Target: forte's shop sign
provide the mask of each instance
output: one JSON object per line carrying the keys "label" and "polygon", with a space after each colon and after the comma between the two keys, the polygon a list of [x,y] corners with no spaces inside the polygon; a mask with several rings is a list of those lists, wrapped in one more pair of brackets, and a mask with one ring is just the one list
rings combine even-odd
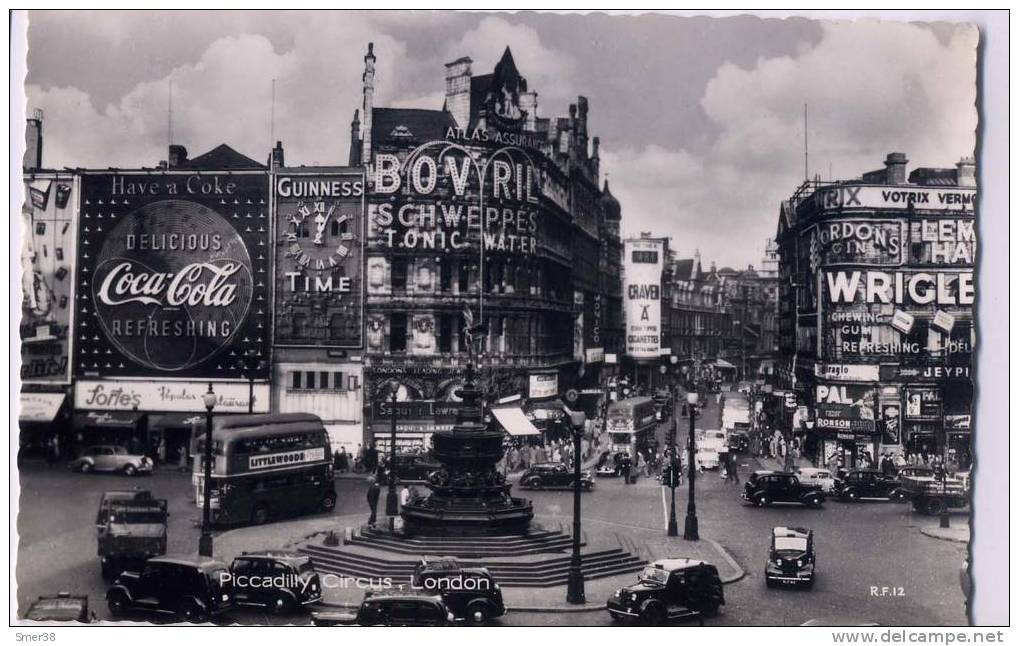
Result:
{"label": "forte's shop sign", "polygon": [[82,175],[77,285],[75,373],[87,377],[175,377],[226,378],[252,375],[243,360],[263,358],[256,379],[268,378],[269,287],[270,237],[267,173],[170,173],[106,173]]}

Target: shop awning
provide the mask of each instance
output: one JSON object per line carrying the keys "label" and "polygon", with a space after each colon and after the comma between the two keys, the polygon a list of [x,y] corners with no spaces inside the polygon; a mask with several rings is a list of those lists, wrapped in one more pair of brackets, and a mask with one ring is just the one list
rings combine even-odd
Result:
{"label": "shop awning", "polygon": [[205,415],[199,413],[189,412],[179,412],[175,413],[149,414],[149,429],[154,430],[177,429],[190,429],[196,426],[200,426],[204,429],[205,419]]}
{"label": "shop awning", "polygon": [[539,435],[541,434],[527,418],[519,407],[509,407],[505,408],[492,408],[491,411],[499,423],[508,434],[512,436]]}
{"label": "shop awning", "polygon": [[727,369],[734,369],[737,367],[724,359],[719,358],[714,361],[714,365],[720,368]]}
{"label": "shop awning", "polygon": [[143,414],[131,411],[90,411],[76,413],[74,419],[74,426],[78,428],[132,428],[136,426]]}
{"label": "shop awning", "polygon": [[348,454],[356,454],[358,445],[363,444],[364,441],[362,424],[324,424],[330,440],[331,450],[334,452],[338,451],[341,446],[345,448]]}
{"label": "shop awning", "polygon": [[51,423],[55,417],[66,397],[66,393],[20,393],[19,421],[28,422]]}

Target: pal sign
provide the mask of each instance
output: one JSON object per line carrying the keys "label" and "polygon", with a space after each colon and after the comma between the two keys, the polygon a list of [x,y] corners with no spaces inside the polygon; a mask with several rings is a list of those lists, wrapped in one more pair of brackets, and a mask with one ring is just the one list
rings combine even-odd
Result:
{"label": "pal sign", "polygon": [[664,249],[663,240],[641,239],[634,239],[625,241],[624,283],[626,322],[626,346],[628,355],[636,359],[659,358],[661,349],[661,284]]}

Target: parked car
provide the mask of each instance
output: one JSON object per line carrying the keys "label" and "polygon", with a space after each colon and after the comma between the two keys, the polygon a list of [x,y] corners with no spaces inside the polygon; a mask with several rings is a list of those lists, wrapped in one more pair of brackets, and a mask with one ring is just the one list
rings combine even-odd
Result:
{"label": "parked car", "polygon": [[230,570],[234,601],[238,605],[260,607],[277,614],[287,614],[322,600],[322,589],[319,576],[308,556],[288,551],[266,550],[268,551],[244,552],[231,563]]}
{"label": "parked car", "polygon": [[904,497],[910,501],[915,511],[929,515],[937,515],[946,509],[961,508],[967,507],[970,502],[968,493],[962,481],[954,478],[943,479],[935,477],[908,477],[903,479],[900,491]]}
{"label": "parked car", "polygon": [[837,481],[830,470],[821,468],[806,467],[796,469],[795,474],[801,482],[818,485],[825,494],[832,494],[835,490]]}
{"label": "parked car", "polygon": [[[574,478],[573,470],[563,463],[559,462],[551,462],[549,463],[538,463],[533,465],[522,474],[520,481],[521,486],[528,489],[537,489],[563,487],[573,488]],[[581,486],[583,490],[590,491],[594,486],[594,482],[589,471],[581,472]]]}
{"label": "parked car", "polygon": [[120,574],[124,569],[140,566],[147,559],[165,554],[167,543],[167,500],[153,497],[149,490],[127,491],[106,491],[102,496],[96,518],[97,551],[100,561],[102,576],[108,579]]}
{"label": "parked car", "polygon": [[229,571],[224,563],[207,557],[187,555],[183,556],[162,556],[148,560],[140,572],[128,571],[121,574],[107,592],[106,597],[111,615],[118,617],[133,611],[153,612],[176,617],[191,622],[204,622],[210,617],[231,609],[234,604]]}
{"label": "parked car", "polygon": [[607,602],[607,609],[614,621],[633,620],[656,625],[668,619],[691,617],[698,618],[714,616],[725,602],[721,581],[715,566],[704,561],[682,558],[658,560],[647,565],[639,575],[637,583],[617,590]]}
{"label": "parked car", "polygon": [[780,584],[803,584],[812,587],[816,573],[816,556],[812,530],[798,527],[775,527],[772,532],[768,556],[765,569],[765,580],[768,588]]}
{"label": "parked car", "polygon": [[367,591],[361,605],[356,613],[340,612],[312,612],[313,623],[318,626],[356,625],[363,626],[445,626],[453,624],[455,617],[439,595],[429,594],[411,590],[389,590],[380,592]]}
{"label": "parked car", "polygon": [[88,623],[95,619],[94,613],[89,613],[88,596],[71,594],[67,592],[61,592],[55,595],[46,595],[40,596],[30,605],[23,619],[34,621],[79,622]]}
{"label": "parked car", "polygon": [[757,471],[752,474],[744,486],[744,490],[741,495],[742,499],[757,506],[767,506],[773,503],[796,503],[816,508],[820,508],[823,504],[825,496],[819,485],[801,483],[793,473],[776,471]]}
{"label": "parked car", "polygon": [[418,454],[412,453],[396,454],[396,472],[399,482],[423,482],[427,481],[429,474],[440,469],[442,465],[429,454],[425,453]]}
{"label": "parked car", "polygon": [[506,613],[500,586],[493,578],[487,568],[465,568],[456,560],[451,558],[434,560],[423,559],[416,567],[412,579],[413,586],[426,592],[440,595],[457,620],[468,620],[477,624]]}
{"label": "parked car", "polygon": [[881,499],[888,500],[901,497],[900,484],[899,480],[878,470],[863,469],[849,471],[843,479],[838,481],[836,488],[836,493],[841,500],[851,502],[867,499]]}
{"label": "parked car", "polygon": [[96,472],[115,472],[130,476],[142,474],[151,474],[153,467],[151,459],[146,456],[129,454],[124,447],[113,445],[98,445],[85,448],[82,455],[69,463],[69,469],[83,473]]}

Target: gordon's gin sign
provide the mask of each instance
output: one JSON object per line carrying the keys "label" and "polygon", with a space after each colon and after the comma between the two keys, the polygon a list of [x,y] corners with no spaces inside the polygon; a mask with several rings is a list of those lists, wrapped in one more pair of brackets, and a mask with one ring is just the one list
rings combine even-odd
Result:
{"label": "gordon's gin sign", "polygon": [[75,367],[80,375],[140,376],[144,375],[229,377],[235,370],[240,377],[248,368],[237,358],[264,355],[268,309],[268,213],[265,180],[248,189],[258,195],[262,205],[245,192],[244,177],[231,177],[230,182],[220,182],[223,193],[180,198],[170,187],[185,191],[197,181],[188,182],[186,175],[165,174],[149,184],[156,193],[144,196],[117,195],[117,183],[106,178],[115,191],[102,191],[104,181],[98,178],[82,205],[82,266],[79,287],[84,296],[80,309],[82,321],[79,340],[85,342]]}

